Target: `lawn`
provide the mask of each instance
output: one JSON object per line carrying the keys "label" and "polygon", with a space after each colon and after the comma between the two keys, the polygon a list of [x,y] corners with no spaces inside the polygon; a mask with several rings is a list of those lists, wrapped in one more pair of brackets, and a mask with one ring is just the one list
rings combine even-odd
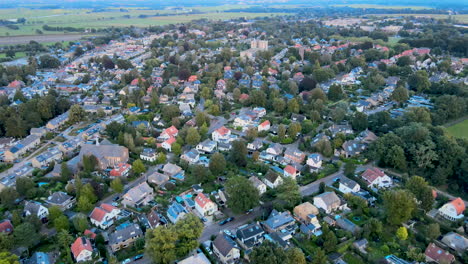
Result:
{"label": "lawn", "polygon": [[[22,58],[27,56],[25,52],[17,52],[16,51],[15,56],[14,58],[11,59],[17,59]],[[4,53],[0,53],[0,59],[2,58],[6,58],[6,54]]]}
{"label": "lawn", "polygon": [[360,256],[347,252],[349,253],[345,254],[343,259],[349,264],[359,264],[364,263],[364,261]]}
{"label": "lawn", "polygon": [[447,127],[447,129],[452,136],[459,138],[463,138],[468,139],[468,119],[465,119],[465,120],[461,122],[451,126]]}
{"label": "lawn", "polygon": [[[449,15],[441,14],[376,14],[373,16],[381,16],[396,17],[405,16],[424,17],[428,17],[438,19],[448,19],[449,17]],[[468,14],[462,14],[460,15],[452,15],[452,18],[456,21],[460,23],[468,23]]]}

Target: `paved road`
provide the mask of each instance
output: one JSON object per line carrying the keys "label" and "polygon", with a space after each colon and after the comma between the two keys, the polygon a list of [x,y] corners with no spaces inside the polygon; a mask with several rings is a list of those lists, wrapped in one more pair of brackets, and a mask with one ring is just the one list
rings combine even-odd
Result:
{"label": "paved road", "polygon": [[248,223],[249,222],[262,215],[263,211],[263,207],[256,207],[252,213],[248,214],[244,214],[236,216],[235,217],[234,221],[228,223],[222,226],[220,226],[218,222],[214,222],[210,225],[205,227],[201,236],[199,239],[199,242],[203,242],[210,239],[211,236],[219,234],[219,232],[226,229],[231,231],[237,229],[238,227]]}

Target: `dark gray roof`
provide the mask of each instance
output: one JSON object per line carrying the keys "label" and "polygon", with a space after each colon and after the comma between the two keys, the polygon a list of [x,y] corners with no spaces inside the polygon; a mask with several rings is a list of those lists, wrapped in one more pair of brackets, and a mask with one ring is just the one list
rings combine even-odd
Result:
{"label": "dark gray roof", "polygon": [[214,241],[213,240],[213,245],[223,256],[227,256],[232,249],[234,248],[238,248],[237,244],[228,236],[226,234],[222,233],[223,234],[218,235]]}
{"label": "dark gray roof", "polygon": [[143,234],[142,230],[140,228],[137,224],[132,224],[120,229],[116,229],[115,233],[110,234],[109,241],[110,244],[117,244],[127,240],[133,237],[142,236]]}
{"label": "dark gray roof", "polygon": [[70,196],[63,192],[56,192],[47,198],[47,203],[54,205],[60,205],[72,198],[72,196]]}
{"label": "dark gray roof", "polygon": [[245,227],[238,230],[237,230],[236,234],[239,239],[243,240],[251,238],[263,233],[264,232],[262,228],[257,224],[253,223]]}

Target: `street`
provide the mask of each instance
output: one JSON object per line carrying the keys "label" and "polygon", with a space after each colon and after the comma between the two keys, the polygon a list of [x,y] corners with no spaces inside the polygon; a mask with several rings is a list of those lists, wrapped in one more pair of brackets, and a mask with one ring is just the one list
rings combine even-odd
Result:
{"label": "street", "polygon": [[331,185],[336,179],[340,179],[344,177],[343,171],[341,167],[340,170],[337,172],[323,178],[317,180],[307,185],[303,186],[300,187],[300,191],[302,196],[309,196],[319,191],[319,189],[320,183],[324,182],[327,185]]}

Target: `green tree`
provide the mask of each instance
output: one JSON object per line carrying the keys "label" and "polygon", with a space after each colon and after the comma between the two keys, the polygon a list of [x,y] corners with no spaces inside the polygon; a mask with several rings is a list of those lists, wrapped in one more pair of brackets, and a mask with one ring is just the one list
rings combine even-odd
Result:
{"label": "green tree", "polygon": [[403,103],[407,101],[409,98],[409,94],[407,89],[403,86],[398,86],[393,92],[391,96],[391,99],[399,103]]}
{"label": "green tree", "polygon": [[192,127],[188,129],[187,134],[185,140],[186,143],[193,146],[197,145],[200,141],[201,137],[198,132],[196,128]]}
{"label": "green tree", "polygon": [[14,242],[10,235],[4,232],[0,232],[0,252],[7,251],[9,251],[13,248]]}
{"label": "green tree", "polygon": [[329,261],[327,261],[327,257],[325,251],[320,248],[316,248],[313,258],[311,263],[314,264],[325,264]]}
{"label": "green tree", "polygon": [[228,179],[225,185],[226,192],[229,197],[228,202],[227,200],[228,207],[236,213],[242,213],[257,206],[259,203],[259,193],[258,191],[249,180],[244,177],[240,176],[236,176]]}
{"label": "green tree", "polygon": [[349,177],[353,177],[355,175],[356,165],[354,163],[348,162],[349,163],[345,163],[344,170],[344,172],[345,176]]}
{"label": "green tree", "polygon": [[75,229],[76,230],[81,233],[85,231],[85,230],[89,228],[89,224],[86,215],[82,214],[79,214],[74,217],[73,218],[73,225]]}
{"label": "green tree", "polygon": [[135,173],[135,174],[139,175],[145,172],[146,170],[146,168],[142,161],[139,159],[138,159],[134,161],[132,165],[132,168]]}
{"label": "green tree", "polygon": [[357,131],[360,132],[368,128],[368,118],[366,114],[361,112],[356,112],[351,122],[352,128]]}
{"label": "green tree", "polygon": [[67,162],[62,162],[61,165],[61,178],[63,182],[67,181],[71,178],[72,174],[71,170],[69,168]]}
{"label": "green tree", "polygon": [[31,178],[27,177],[19,177],[16,181],[16,191],[21,195],[26,196],[27,192],[30,190],[35,188],[35,184],[34,182]]}
{"label": "green tree", "polygon": [[404,227],[399,227],[396,232],[396,235],[399,240],[406,240],[408,237],[408,232],[406,228]]}
{"label": "green tree", "polygon": [[54,206],[49,207],[49,214],[48,219],[53,222],[55,220],[61,216],[63,215],[63,213],[59,206],[54,205]]}
{"label": "green tree", "polygon": [[425,91],[429,89],[431,84],[428,77],[428,73],[426,71],[420,70],[409,76],[408,80],[408,84],[410,88],[410,89],[415,90],[420,93]]}
{"label": "green tree", "polygon": [[232,162],[238,166],[243,167],[247,166],[247,148],[245,142],[241,140],[237,140],[233,142],[232,143],[232,148],[230,152],[230,156],[229,157]]}
{"label": "green tree", "polygon": [[337,238],[333,231],[329,230],[325,235],[324,233],[324,241],[323,246],[328,253],[336,250],[337,242]]}
{"label": "green tree", "polygon": [[273,101],[273,108],[275,112],[279,113],[283,113],[285,108],[286,108],[286,104],[283,99],[277,98],[276,97]]}
{"label": "green tree", "polygon": [[331,157],[333,154],[333,150],[329,140],[323,139],[322,139],[315,145],[315,149],[319,152],[326,157]]}
{"label": "green tree", "polygon": [[380,238],[381,235],[383,231],[383,225],[381,221],[375,218],[370,218],[366,224],[365,224],[363,229],[364,231],[364,236],[369,239],[375,240],[379,238]]}
{"label": "green tree", "polygon": [[341,87],[341,85],[336,84],[332,84],[329,89],[328,94],[328,99],[332,100],[333,101],[338,101],[342,99],[343,99],[344,96],[343,91]]}
{"label": "green tree", "polygon": [[438,223],[432,223],[426,226],[425,225],[424,235],[429,239],[435,239],[439,237],[441,235],[440,226]]}
{"label": "green tree", "polygon": [[266,263],[271,264],[279,264],[286,263],[287,258],[284,250],[275,243],[268,240],[265,240],[261,245],[254,248],[249,256],[250,263],[255,264],[262,264]]}
{"label": "green tree", "polygon": [[0,252],[0,264],[20,264],[18,256],[13,254],[14,253],[6,252]]}
{"label": "green tree", "polygon": [[302,197],[299,190],[299,187],[294,179],[287,177],[285,177],[282,184],[277,187],[277,198],[283,201],[287,204],[288,207],[292,207],[299,203],[301,201]]}
{"label": "green tree", "polygon": [[63,253],[64,251],[67,258],[67,262],[69,263],[72,263],[73,261],[71,255],[70,245],[71,245],[73,241],[73,237],[65,230],[61,230],[63,231],[58,232],[57,237],[57,241],[60,246],[62,250]]}
{"label": "green tree", "polygon": [[14,207],[15,203],[15,201],[19,196],[18,192],[12,187],[5,187],[7,188],[3,188],[0,192],[0,201],[2,205],[8,209],[10,209]]}
{"label": "green tree", "polygon": [[289,100],[288,105],[287,103],[288,111],[288,112],[293,113],[297,113],[295,114],[299,113],[300,107],[300,106],[298,102],[294,97],[293,99]]}
{"label": "green tree", "polygon": [[77,206],[79,211],[84,213],[87,212],[91,211],[92,208],[93,210],[94,205],[95,204],[91,202],[89,198],[85,196],[82,196],[78,198]]}
{"label": "green tree", "polygon": [[198,217],[193,214],[187,214],[185,217],[176,223],[175,227],[177,231],[178,242],[176,249],[178,256],[181,257],[186,256],[190,252],[198,247],[199,243],[198,240],[202,233],[204,225]]}
{"label": "green tree", "polygon": [[69,229],[69,224],[68,217],[64,215],[61,215],[53,221],[54,226],[57,231],[59,231],[63,230],[68,231]]}
{"label": "green tree", "polygon": [[40,237],[36,230],[36,229],[31,223],[25,222],[15,228],[14,233],[14,240],[17,246],[23,246],[27,248],[30,248],[38,243],[40,239]]}
{"label": "green tree", "polygon": [[419,176],[413,176],[406,182],[405,186],[416,198],[419,202],[421,207],[424,211],[428,211],[432,209],[432,206],[434,202],[434,198],[432,194],[432,190],[431,188],[425,180],[425,179]]}
{"label": "green tree", "polygon": [[124,187],[122,182],[120,178],[118,177],[116,178],[115,179],[111,181],[110,186],[114,191],[114,192],[119,193],[123,192]]}
{"label": "green tree", "polygon": [[69,114],[68,119],[70,123],[76,123],[80,122],[84,120],[86,116],[86,112],[84,110],[80,105],[76,104],[72,105],[69,111]]}
{"label": "green tree", "polygon": [[391,190],[384,193],[383,197],[384,207],[386,212],[387,218],[388,223],[395,225],[400,225],[408,221],[412,216],[413,212],[416,207],[414,196],[409,192],[405,190]]}
{"label": "green tree", "polygon": [[96,170],[97,168],[98,162],[97,158],[93,155],[83,155],[82,160],[83,170],[88,173],[90,173]]}
{"label": "green tree", "polygon": [[226,168],[226,161],[223,154],[222,154],[218,152],[214,154],[213,154],[210,160],[209,167],[210,171],[215,175],[219,175],[224,172],[224,171]]}
{"label": "green tree", "polygon": [[294,122],[289,126],[288,130],[288,134],[290,138],[296,138],[299,133],[300,133],[302,129],[301,125],[297,122]]}
{"label": "green tree", "polygon": [[286,264],[307,264],[304,253],[298,248],[294,247],[287,250],[286,251]]}

